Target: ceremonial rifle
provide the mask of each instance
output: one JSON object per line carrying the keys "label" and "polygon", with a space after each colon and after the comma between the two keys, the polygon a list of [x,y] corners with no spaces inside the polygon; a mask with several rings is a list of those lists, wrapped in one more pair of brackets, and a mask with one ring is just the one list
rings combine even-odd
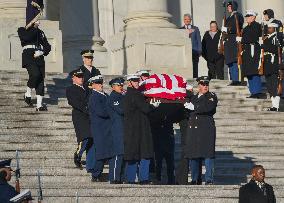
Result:
{"label": "ceremonial rifle", "polygon": [[[260,63],[258,69],[258,71],[259,75],[263,75],[264,73],[264,48],[262,48],[261,51],[260,59]],[[267,38],[265,37],[264,36],[264,24],[262,21],[262,39],[264,44],[264,40]]]}
{"label": "ceremonial rifle", "polygon": [[[241,81],[243,81],[242,70],[241,72],[242,58],[242,46],[241,42],[237,42],[237,61],[239,73],[239,79],[240,77]],[[239,20],[236,12],[234,15],[234,17],[235,17],[237,37],[242,37],[241,28],[240,30]]]}
{"label": "ceremonial rifle", "polygon": [[[220,38],[218,46],[218,53],[224,55],[224,41],[226,33],[224,32],[222,32]],[[222,24],[222,26],[223,28],[226,24],[226,1],[223,1],[224,13]]]}
{"label": "ceremonial rifle", "polygon": [[43,201],[43,196],[42,192],[41,183],[40,171],[38,170],[37,170],[38,184],[38,192],[37,190],[38,196],[38,203],[41,203],[42,199]]}
{"label": "ceremonial rifle", "polygon": [[15,177],[16,181],[15,182],[15,188],[18,193],[20,193],[20,185],[19,181],[20,175],[20,169],[19,156],[19,152],[20,151],[16,150],[16,164]]}
{"label": "ceremonial rifle", "polygon": [[76,193],[76,200],[75,198],[76,202],[77,203],[79,203],[79,196],[77,191]]}
{"label": "ceremonial rifle", "polygon": [[25,28],[26,30],[32,26],[36,21],[38,21],[39,18],[43,15],[43,11],[39,4],[33,1],[32,0],[31,5],[36,8],[37,8],[39,12],[31,22],[25,26]]}

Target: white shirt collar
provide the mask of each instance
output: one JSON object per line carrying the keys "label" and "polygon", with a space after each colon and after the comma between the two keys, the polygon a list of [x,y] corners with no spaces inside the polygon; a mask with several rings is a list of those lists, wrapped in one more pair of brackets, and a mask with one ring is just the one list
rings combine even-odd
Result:
{"label": "white shirt collar", "polygon": [[92,90],[105,96],[107,95],[103,92],[98,91],[94,89]]}
{"label": "white shirt collar", "polygon": [[79,87],[80,87],[85,90],[83,86],[73,83],[75,85]]}
{"label": "white shirt collar", "polygon": [[204,95],[200,93],[198,93],[198,98],[199,98]]}
{"label": "white shirt collar", "polygon": [[84,65],[86,69],[90,72],[92,71],[92,66],[90,66]]}

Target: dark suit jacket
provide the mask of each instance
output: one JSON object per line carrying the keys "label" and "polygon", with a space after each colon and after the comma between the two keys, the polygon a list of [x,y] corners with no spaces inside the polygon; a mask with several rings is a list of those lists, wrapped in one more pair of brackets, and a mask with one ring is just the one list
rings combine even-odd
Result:
{"label": "dark suit jacket", "polygon": [[[191,25],[191,28],[195,30],[195,31],[188,36],[191,38],[192,44],[192,48],[193,52],[200,54],[201,54],[202,51],[201,38],[200,32],[198,27]],[[186,29],[184,25],[183,27],[180,27],[180,29]]]}
{"label": "dark suit jacket", "polygon": [[264,187],[264,191],[261,190],[255,182],[256,181],[252,180],[250,182],[240,188],[239,193],[239,203],[276,203],[276,199],[274,194],[273,187],[270,185],[265,183]]}

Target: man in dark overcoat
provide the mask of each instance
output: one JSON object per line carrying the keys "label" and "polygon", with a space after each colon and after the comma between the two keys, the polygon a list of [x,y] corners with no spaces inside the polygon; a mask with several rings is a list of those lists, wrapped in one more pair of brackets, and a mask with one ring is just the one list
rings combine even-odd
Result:
{"label": "man in dark overcoat", "polygon": [[[36,111],[47,111],[47,107],[43,104],[44,90],[45,67],[45,63],[44,56],[47,56],[51,50],[51,45],[50,45],[44,32],[39,28],[40,22],[38,19],[39,13],[38,9],[31,5],[31,0],[27,1],[26,18],[26,27],[22,27],[18,28],[18,34],[23,48],[22,57],[22,67],[26,69],[28,73],[29,77],[27,84],[27,89],[24,98],[25,103],[30,107],[34,107],[31,98],[32,93],[32,89],[35,89],[37,102],[36,107]],[[40,8],[43,9],[43,0],[36,0],[33,2],[37,3]]]}
{"label": "man in dark overcoat", "polygon": [[257,165],[252,168],[252,178],[249,183],[248,183],[240,188],[239,193],[239,203],[276,203],[276,200],[272,186],[264,182],[265,176],[265,170],[262,165]]}
{"label": "man in dark overcoat", "polygon": [[255,11],[251,10],[247,10],[246,13],[245,18],[248,24],[243,30],[243,34],[242,37],[236,40],[242,43],[243,50],[242,57],[243,64],[242,65],[243,74],[248,78],[249,89],[250,93],[251,94],[249,98],[260,98],[260,97],[262,93],[262,86],[261,77],[258,70],[259,66],[260,58],[261,47],[259,41],[262,41],[261,37],[262,35],[262,30],[261,25],[257,22],[255,21],[257,14]]}
{"label": "man in dark overcoat", "polygon": [[74,163],[78,168],[82,168],[81,158],[84,152],[86,152],[86,165],[87,171],[90,164],[92,158],[91,154],[87,153],[92,145],[92,137],[90,127],[90,118],[89,120],[87,93],[83,86],[83,73],[80,68],[69,73],[69,76],[72,78],[73,84],[66,89],[66,95],[68,102],[68,104],[72,106],[72,119],[76,134],[78,146],[74,155]]}
{"label": "man in dark overcoat", "polygon": [[124,119],[124,114],[122,106],[122,101],[125,93],[123,89],[124,82],[124,78],[113,78],[109,83],[112,88],[112,92],[108,98],[108,105],[109,113],[111,121],[111,133],[112,137],[113,147],[115,158],[111,160],[109,164],[110,166],[110,172],[109,170],[110,178],[110,183],[117,184],[122,182],[121,178],[122,170],[123,159],[124,147],[124,142],[123,138],[124,134],[124,127],[123,123]]}
{"label": "man in dark overcoat", "polygon": [[244,19],[241,13],[237,12],[238,6],[237,2],[235,1],[230,1],[226,4],[229,14],[228,18],[226,20],[226,24],[223,26],[221,31],[225,34],[224,45],[224,49],[225,63],[229,66],[230,80],[233,82],[229,85],[241,85],[240,79],[239,76],[239,68],[237,62],[237,55],[238,51],[236,38],[237,36],[237,29],[236,18],[238,19],[239,25],[239,29],[242,30]]}
{"label": "man in dark overcoat", "polygon": [[10,165],[11,163],[11,159],[7,159],[9,160],[0,160],[0,202],[3,203],[10,203],[10,201],[9,200],[18,194],[15,189],[14,187],[13,187],[8,183],[11,179],[11,172],[12,170]]}
{"label": "man in dark overcoat", "polygon": [[209,77],[204,76],[197,79],[198,84],[199,92],[191,98],[191,102],[183,104],[187,110],[188,109],[189,113],[187,135],[185,139],[184,154],[185,158],[191,159],[190,160],[192,180],[191,184],[198,184],[198,179],[200,172],[200,164],[204,158],[205,160],[205,169],[206,167],[205,180],[206,184],[213,184],[213,179],[214,163],[215,153],[216,131],[215,122],[213,116],[216,112],[217,103],[218,103],[217,97],[214,92],[209,92]]}
{"label": "man in dark overcoat", "polygon": [[139,90],[139,79],[140,79],[138,75],[128,75],[127,78],[128,85],[126,94],[123,101],[124,121],[124,159],[127,163],[127,170],[126,174],[128,183],[134,183],[136,178],[137,166],[139,167],[139,180],[140,184],[149,184],[149,169],[150,159],[153,158],[153,141],[150,124],[149,120],[148,115],[154,108],[154,106],[158,107],[160,102],[151,102],[152,104],[147,103],[143,94]]}

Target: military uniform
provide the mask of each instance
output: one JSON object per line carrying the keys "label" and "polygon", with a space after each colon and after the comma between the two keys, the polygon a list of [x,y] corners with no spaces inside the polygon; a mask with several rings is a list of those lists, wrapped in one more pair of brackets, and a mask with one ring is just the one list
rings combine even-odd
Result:
{"label": "military uniform", "polygon": [[[206,170],[205,177],[205,181],[209,183],[213,183],[213,174],[215,153],[216,131],[215,122],[213,116],[216,112],[216,109],[218,101],[216,94],[212,92],[208,92],[204,95],[200,94],[195,95],[192,97],[191,104],[195,107],[189,110],[189,117],[188,122],[187,135],[185,139],[185,148],[184,157],[191,160],[192,182],[197,182],[199,177],[200,163],[205,158],[205,164]],[[205,82],[209,84],[208,77],[202,77],[198,78],[198,82]],[[185,104],[186,109],[187,108]]]}
{"label": "military uniform", "polygon": [[[113,145],[114,157],[115,158],[111,159],[109,164],[110,168],[109,175],[110,173],[110,181],[114,183],[121,183],[122,167],[123,162],[124,144],[124,123],[123,125],[124,114],[122,106],[123,106],[122,103],[124,95],[113,90],[108,98],[108,111],[110,116],[111,122],[111,132]],[[121,78],[114,78],[109,83],[111,86],[116,85],[122,85],[123,87],[124,80]]]}
{"label": "military uniform", "polygon": [[226,33],[224,41],[224,51],[225,63],[228,65],[230,74],[230,79],[234,82],[232,83],[237,84],[238,81],[239,83],[239,73],[237,61],[237,55],[238,51],[236,38],[237,36],[237,31],[236,18],[238,19],[239,23],[239,29],[242,30],[244,19],[242,15],[238,12],[237,11],[238,6],[237,2],[233,1],[227,2],[227,6],[231,5],[233,10],[233,11],[230,15],[226,20],[226,24],[224,25],[226,29],[221,31]]}
{"label": "military uniform", "polygon": [[[259,94],[261,94],[262,90],[262,86],[261,77],[258,72],[258,70],[260,58],[261,47],[259,43],[259,39],[262,35],[262,31],[261,26],[258,22],[254,21],[253,22],[247,25],[243,30],[242,40],[241,41],[243,49],[242,58],[243,63],[242,66],[243,74],[248,78],[249,88],[250,93],[252,98],[256,97],[257,98]],[[246,13],[245,17],[256,16],[257,16],[257,13],[251,10],[247,10]]]}
{"label": "military uniform", "polygon": [[[22,67],[27,69],[29,77],[27,84],[27,91],[24,97],[25,101],[28,105],[32,107],[33,105],[31,101],[31,92],[33,88],[35,88],[37,97],[37,111],[44,111],[48,109],[44,106],[43,107],[42,101],[44,94],[45,65],[44,56],[47,56],[51,50],[51,47],[43,31],[36,27],[32,23],[32,26],[28,28],[22,27],[18,28],[18,34],[21,41],[21,44],[23,48],[22,57]],[[28,5],[27,10],[27,24],[31,22],[39,12],[35,12],[36,8],[29,6]]]}
{"label": "military uniform", "polygon": [[[272,103],[272,108],[269,109],[273,111],[278,111],[279,107],[280,97],[277,92],[278,82],[279,69],[278,52],[278,48],[280,44],[277,37],[277,32],[275,32],[269,35],[268,35],[263,44],[264,54],[264,74],[266,79],[266,83],[267,89],[270,95]],[[272,26],[276,27],[279,25],[272,23],[274,24],[270,24],[267,26]]]}
{"label": "military uniform", "polygon": [[15,188],[8,184],[7,180],[6,179],[7,174],[6,171],[1,170],[1,169],[6,168],[10,168],[11,161],[10,159],[8,160],[4,160],[0,161],[0,201],[2,203],[8,203],[12,202],[9,200],[18,194],[15,189]]}
{"label": "military uniform", "polygon": [[264,183],[260,184],[253,180],[250,180],[250,182],[240,188],[239,193],[239,203],[276,203],[276,199],[274,194],[273,187],[270,185],[266,183]]}
{"label": "military uniform", "polygon": [[[76,134],[78,146],[76,151],[74,154],[74,160],[75,164],[77,167],[81,167],[81,158],[85,150],[87,155],[86,159],[87,169],[89,165],[90,158],[88,155],[89,150],[92,145],[92,139],[90,127],[90,121],[88,112],[87,95],[86,91],[83,86],[77,84],[73,84],[73,85],[68,87],[66,90],[66,95],[68,102],[68,104],[72,106],[72,119]],[[80,70],[75,70],[68,74],[72,77],[83,77],[83,72],[79,69]]]}

